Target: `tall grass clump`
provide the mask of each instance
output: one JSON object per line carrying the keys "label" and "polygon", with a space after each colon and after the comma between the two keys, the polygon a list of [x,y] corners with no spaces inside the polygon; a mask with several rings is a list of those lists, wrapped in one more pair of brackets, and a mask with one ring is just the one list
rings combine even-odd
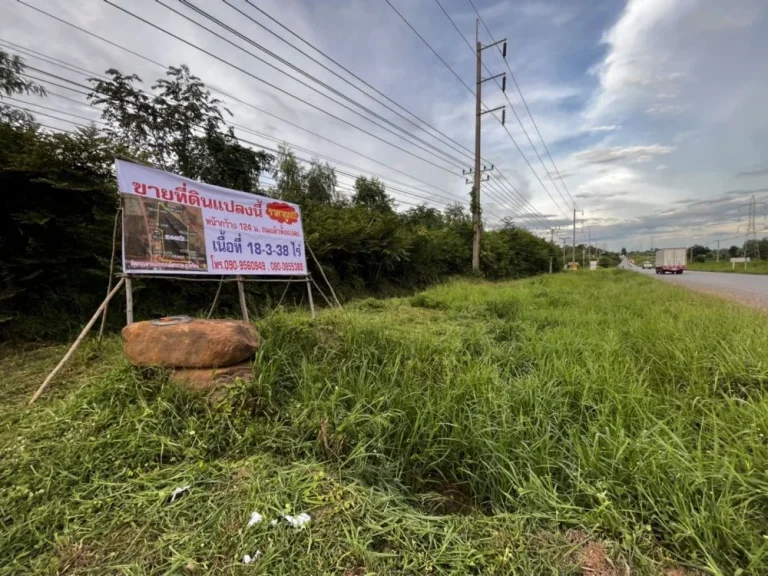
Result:
{"label": "tall grass clump", "polygon": [[395,301],[383,310],[354,311],[325,316],[312,329],[311,343],[299,336],[311,325],[289,315],[263,325],[268,344],[263,356],[281,360],[280,386],[287,392],[282,414],[296,436],[293,456],[313,455],[338,461],[343,469],[368,483],[400,486],[411,494],[457,488],[486,514],[512,513],[557,519],[566,525],[584,526],[631,546],[655,540],[681,561],[715,573],[768,573],[768,443],[765,438],[768,423],[768,331],[763,318],[745,309],[628,274],[606,273],[556,276],[506,284],[460,282],[437,287],[402,303]]}
{"label": "tall grass clump", "polygon": [[[304,313],[278,312],[258,322],[264,343],[254,363],[254,382],[235,384],[214,401],[170,386],[161,372],[134,370],[120,356],[118,342],[86,349],[45,403],[28,410],[21,403],[60,350],[11,353],[0,361],[7,375],[0,432],[4,464],[0,472],[0,573],[85,571],[151,573],[238,571],[238,558],[258,547],[265,554],[254,569],[263,573],[500,574],[579,573],[579,553],[573,534],[586,534],[611,556],[615,573],[661,574],[670,567],[714,574],[768,574],[768,399],[768,330],[762,317],[731,303],[688,292],[634,273],[606,272],[553,275],[505,284],[457,280],[409,298],[361,301],[342,311],[325,311],[313,322]],[[314,519],[308,532],[242,526],[254,508],[271,515],[310,510]],[[189,496],[170,504],[171,489],[190,484]]]}

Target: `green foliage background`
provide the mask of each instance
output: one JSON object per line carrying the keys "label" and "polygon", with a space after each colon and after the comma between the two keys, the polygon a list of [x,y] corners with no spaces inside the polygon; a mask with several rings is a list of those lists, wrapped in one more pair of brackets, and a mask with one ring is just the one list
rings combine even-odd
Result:
{"label": "green foliage background", "polygon": [[[269,195],[301,204],[307,241],[341,299],[363,294],[390,294],[413,290],[452,276],[470,273],[472,228],[469,214],[457,204],[442,212],[424,205],[399,213],[381,181],[360,177],[350,198],[338,191],[334,168],[316,161],[303,167],[288,146],[281,146],[277,156],[242,146],[224,120],[229,114],[185,66],[173,68],[152,86],[152,92],[141,90],[139,77],[109,69],[106,79],[91,79],[90,103],[101,108],[103,125],[56,135],[42,130],[32,116],[0,102],[0,254],[0,338],[50,340],[70,337],[94,311],[105,295],[118,197],[113,170],[115,156],[130,157],[189,177],[238,190]],[[551,257],[555,271],[563,267],[560,249],[509,222],[504,229],[484,232],[482,247],[482,268],[488,279],[518,278],[548,271]],[[136,318],[205,311],[213,299],[216,283],[188,283],[154,280],[135,283]],[[45,97],[43,88],[22,80],[23,63],[0,53],[0,94],[32,93]],[[272,307],[283,291],[283,286],[249,286],[249,302],[255,309]],[[304,286],[295,286],[287,295],[287,303],[300,304],[305,296]],[[223,315],[236,305],[234,290],[223,293]],[[121,326],[121,301],[111,307],[111,327]],[[260,176],[271,175],[278,184],[273,190],[262,190]],[[310,271],[319,278],[319,272],[311,262]]]}

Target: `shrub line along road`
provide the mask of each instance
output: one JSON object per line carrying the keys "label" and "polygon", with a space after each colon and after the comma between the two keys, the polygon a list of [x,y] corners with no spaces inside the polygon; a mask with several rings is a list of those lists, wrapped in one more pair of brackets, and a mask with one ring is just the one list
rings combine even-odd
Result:
{"label": "shrub line along road", "polygon": [[625,259],[618,267],[636,271],[640,273],[652,275],[661,280],[702,292],[710,293],[732,299],[751,307],[768,310],[768,275],[764,275],[729,273],[694,271],[686,271],[681,275],[676,274],[656,275],[654,270],[644,270],[638,266],[630,267]]}

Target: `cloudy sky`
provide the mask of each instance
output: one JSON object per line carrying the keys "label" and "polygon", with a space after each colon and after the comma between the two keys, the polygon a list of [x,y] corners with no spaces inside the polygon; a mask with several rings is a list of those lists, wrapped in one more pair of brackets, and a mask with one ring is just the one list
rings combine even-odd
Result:
{"label": "cloudy sky", "polygon": [[[758,231],[768,226],[765,216],[768,194],[768,1],[756,0],[472,0],[495,39],[508,38],[507,62],[536,122],[535,128],[509,76],[506,97],[492,81],[483,84],[483,104],[489,108],[506,105],[506,128],[489,114],[483,117],[483,162],[495,166],[483,188],[484,217],[489,227],[508,216],[544,235],[548,226],[568,227],[574,200],[595,243],[648,249],[653,235],[656,247],[710,242],[744,233],[748,201],[756,195]],[[25,1],[0,0],[0,49],[22,52],[36,76],[74,88],[49,74],[84,84],[87,73],[101,73],[111,67],[140,75],[147,90],[167,65],[188,64],[228,105],[239,137],[272,149],[282,140],[294,146],[299,158],[324,157],[338,167],[342,191],[359,174],[380,176],[404,209],[423,201],[440,209],[452,201],[467,202],[469,188],[461,171],[471,167],[474,132],[475,55],[465,39],[474,46],[476,16],[469,0],[255,0],[117,0]],[[88,118],[98,118],[98,111],[86,108],[82,94],[49,84],[50,97],[36,103]],[[484,50],[484,62],[492,74],[508,71],[497,49]],[[31,5],[138,53],[131,54],[34,10]],[[38,120],[53,127],[73,129],[71,124],[40,115]],[[555,163],[556,171],[537,133],[538,128]],[[481,41],[487,45],[491,39],[481,24]],[[199,7],[219,23],[190,8]]]}

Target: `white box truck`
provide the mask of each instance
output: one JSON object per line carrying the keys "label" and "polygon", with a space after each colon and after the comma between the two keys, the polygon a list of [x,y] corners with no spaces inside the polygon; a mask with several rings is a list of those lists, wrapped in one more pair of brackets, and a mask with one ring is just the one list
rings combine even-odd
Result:
{"label": "white box truck", "polygon": [[686,248],[666,248],[657,250],[655,258],[655,270],[657,274],[673,273],[682,274],[686,267]]}

